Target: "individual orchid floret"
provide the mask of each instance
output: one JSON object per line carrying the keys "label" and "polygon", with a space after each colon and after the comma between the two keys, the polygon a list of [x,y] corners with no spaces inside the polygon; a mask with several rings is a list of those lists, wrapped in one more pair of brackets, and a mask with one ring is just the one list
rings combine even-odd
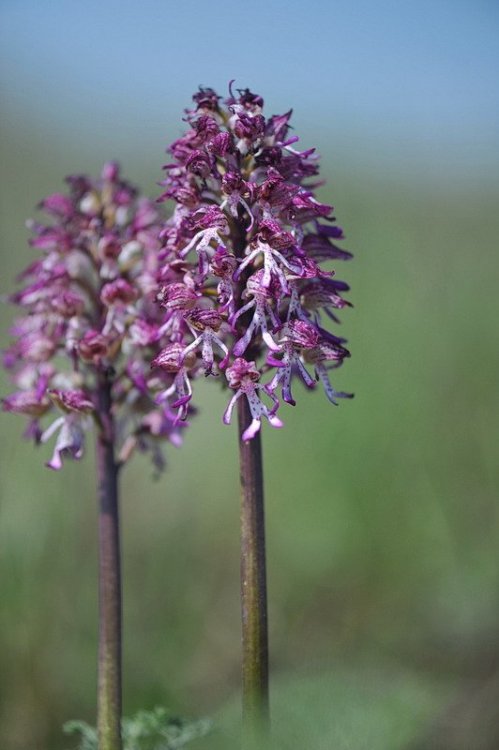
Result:
{"label": "individual orchid floret", "polygon": [[55,405],[65,413],[91,414],[95,410],[95,405],[89,395],[83,391],[79,390],[72,390],[50,389],[48,394]]}
{"label": "individual orchid floret", "polygon": [[113,358],[113,354],[119,352],[119,341],[113,338],[108,334],[104,334],[94,329],[89,328],[79,339],[76,333],[69,328],[70,337],[68,337],[74,352],[77,357],[87,364],[92,364],[98,367],[102,367],[111,362]]}
{"label": "individual orchid floret", "polygon": [[301,288],[300,293],[302,307],[308,311],[312,312],[317,323],[320,321],[320,314],[323,310],[326,315],[336,322],[338,320],[330,308],[341,309],[352,304],[340,297],[339,291],[348,290],[348,285],[335,279],[319,279],[309,282]]}
{"label": "individual orchid floret", "polygon": [[68,457],[78,460],[83,456],[84,444],[84,422],[82,418],[74,414],[70,414],[67,416],[56,419],[48,429],[42,433],[40,440],[43,443],[47,442],[58,430],[58,435],[52,457],[46,464],[47,467],[57,471],[61,469],[63,464],[63,457]]}
{"label": "individual orchid floret", "polygon": [[[168,421],[170,413],[165,406],[159,408],[155,401],[157,390],[171,388],[172,376],[162,372],[157,373],[152,386],[148,378],[139,379],[137,372],[150,372],[150,363],[170,342],[172,332],[181,338],[189,330],[184,318],[189,298],[193,307],[199,295],[173,267],[160,272],[161,224],[157,207],[122,178],[117,164],[110,162],[104,166],[100,177],[73,176],[68,178],[69,194],[55,193],[41,202],[39,207],[49,215],[49,223],[28,222],[34,236],[29,243],[38,255],[20,276],[22,287],[9,298],[21,312],[11,330],[13,340],[2,358],[17,390],[3,401],[4,411],[26,415],[30,420],[26,435],[43,444],[56,435],[55,450],[47,466],[60,470],[66,457],[79,459],[83,454],[85,433],[94,424],[98,435],[110,432],[102,413],[102,391],[107,391],[108,417],[115,425],[111,435],[117,454],[123,453],[123,447],[134,441],[136,432],[144,433],[148,415],[153,413]],[[155,303],[159,278],[168,289],[163,298],[168,315],[179,318],[176,324],[165,325],[163,309]],[[175,433],[164,428],[155,437],[169,439]],[[50,425],[41,425],[52,413],[55,418]]]}
{"label": "individual orchid floret", "polygon": [[250,219],[250,222],[247,228],[248,233],[253,228],[254,222],[254,217],[246,199],[250,197],[252,190],[252,185],[244,181],[240,173],[234,171],[223,174],[221,185],[222,193],[227,196],[221,203],[220,208],[223,209],[227,206],[232,217],[238,218],[238,210],[240,205],[245,209]]}
{"label": "individual orchid floret", "polygon": [[315,326],[302,320],[293,319],[288,322],[283,330],[281,341],[282,351],[282,359],[278,359],[273,355],[269,355],[266,363],[278,368],[272,380],[267,387],[267,392],[272,393],[281,385],[282,391],[282,397],[284,401],[294,406],[296,403],[292,396],[291,389],[291,381],[293,373],[297,372],[307,387],[313,388],[316,382],[306,369],[303,360],[303,350],[315,350],[320,340],[320,335]]}
{"label": "individual orchid floret", "polygon": [[328,371],[336,368],[340,366],[345,358],[350,356],[350,352],[339,343],[329,340],[325,337],[321,337],[316,346],[303,352],[304,361],[314,365],[317,380],[320,380],[324,388],[325,393],[330,402],[336,406],[338,405],[337,398],[352,398],[352,394],[335,390],[331,384]]}
{"label": "individual orchid floret", "polygon": [[172,282],[162,287],[157,295],[157,299],[162,307],[164,307],[167,312],[160,329],[162,335],[167,335],[171,341],[177,341],[182,339],[183,333],[183,323],[185,314],[195,306],[199,296],[192,287],[180,282]]}
{"label": "individual orchid floret", "polygon": [[125,279],[121,278],[105,284],[101,291],[100,297],[103,304],[107,309],[105,324],[102,330],[104,334],[109,334],[113,329],[122,335],[126,328],[126,320],[127,316],[133,320],[136,315],[136,311],[133,304],[137,299],[140,291]]}
{"label": "individual orchid floret", "polygon": [[234,362],[226,372],[229,387],[236,391],[230,400],[223,417],[224,424],[229,424],[231,420],[233,409],[239,398],[243,395],[247,398],[252,417],[252,422],[242,435],[243,442],[249,441],[258,433],[261,427],[261,420],[264,416],[274,428],[281,428],[284,424],[275,414],[279,405],[278,399],[274,397],[272,393],[269,394],[274,404],[271,410],[261,401],[257,391],[263,388],[259,381],[260,373],[256,366],[255,362],[251,362],[239,357]]}
{"label": "individual orchid floret", "polygon": [[57,389],[49,390],[49,395],[54,403],[64,414],[56,419],[43,433],[40,438],[41,443],[47,442],[57,432],[57,439],[52,457],[46,465],[51,469],[58,470],[62,468],[63,458],[67,457],[78,460],[82,457],[84,448],[85,431],[91,427],[91,421],[87,416],[96,409],[91,399],[83,391],[65,391]]}
{"label": "individual orchid floret", "polygon": [[351,356],[345,348],[338,344],[334,344],[322,338],[317,346],[311,349],[304,351],[304,357],[305,361],[314,365],[316,376],[321,382],[328,400],[334,405],[338,405],[337,398],[353,398],[352,394],[336,391],[333,387],[329,379],[328,369],[335,369],[341,365],[345,357]]}
{"label": "individual orchid floret", "polygon": [[220,279],[217,288],[217,294],[221,312],[227,312],[230,317],[235,313],[235,304],[233,278],[237,265],[237,260],[234,254],[228,252],[225,247],[219,246],[211,261],[210,269],[214,276]]}
{"label": "individual orchid floret", "polygon": [[205,179],[209,176],[213,168],[213,160],[205,151],[198,150],[190,153],[186,161],[186,169],[193,174]]}
{"label": "individual orchid floret", "polygon": [[39,443],[42,433],[39,420],[50,410],[51,403],[46,394],[46,384],[39,388],[15,392],[2,399],[2,407],[4,411],[27,416],[30,418],[24,436],[28,439],[32,439],[35,443]]}
{"label": "individual orchid floret", "polygon": [[188,374],[189,370],[196,366],[197,360],[194,352],[185,352],[184,347],[178,342],[166,345],[152,361],[151,366],[155,368],[160,368],[163,372],[174,376],[173,381],[168,387],[158,394],[155,400],[157,404],[162,404],[175,394],[176,398],[170,405],[172,409],[179,409],[174,424],[186,421],[189,403],[192,397],[192,389]]}
{"label": "individual orchid floret", "polygon": [[[274,231],[273,237],[277,241],[271,246],[264,238],[266,235],[265,229],[268,229],[271,222],[267,221],[261,223],[263,226],[256,239],[255,246],[241,262],[234,276],[235,280],[239,279],[243,271],[262,253],[264,264],[264,268],[262,278],[262,286],[269,287],[273,278],[278,280],[283,295],[289,294],[289,288],[285,273],[286,269],[293,273],[300,273],[300,268],[285,258],[278,248],[280,247],[288,247],[293,244],[293,237],[288,233]],[[279,235],[284,238],[284,245],[279,244]]]}
{"label": "individual orchid floret", "polygon": [[194,352],[200,345],[202,348],[202,359],[205,375],[210,375],[214,374],[213,370],[214,362],[214,356],[213,347],[216,346],[221,350],[224,356],[219,366],[222,370],[226,365],[229,358],[229,350],[223,341],[217,333],[220,329],[224,321],[222,315],[214,309],[207,309],[195,308],[187,314],[186,319],[189,327],[194,334],[200,334],[183,350],[182,357],[182,362],[192,352]]}
{"label": "individual orchid floret", "polygon": [[346,250],[339,247],[331,241],[329,237],[320,230],[325,228],[320,228],[317,234],[313,233],[307,234],[303,239],[302,246],[307,255],[318,263],[321,262],[340,259],[341,260],[349,260],[353,255]]}
{"label": "individual orchid floret", "polygon": [[157,299],[164,308],[169,311],[179,311],[183,312],[194,307],[198,298],[198,296],[192,287],[180,282],[176,282],[164,286],[158,295]]}
{"label": "individual orchid floret", "polygon": [[269,167],[266,172],[264,180],[258,187],[256,195],[258,208],[264,221],[273,221],[282,213],[286,212],[291,206],[294,195],[300,190],[299,186],[288,183],[285,177],[275,167]]}
{"label": "individual orchid floret", "polygon": [[279,346],[273,339],[268,329],[267,322],[267,314],[271,319],[276,329],[280,328],[280,322],[277,318],[271,304],[275,298],[275,279],[272,290],[264,284],[265,276],[265,271],[259,270],[248,279],[245,296],[254,296],[252,300],[239,309],[230,321],[233,327],[240,317],[254,308],[253,316],[243,335],[235,344],[233,348],[233,354],[239,357],[246,351],[255,333],[261,331],[262,339],[271,351],[279,351]]}
{"label": "individual orchid floret", "polygon": [[228,234],[228,226],[226,217],[218,207],[211,206],[193,217],[192,224],[193,229],[198,229],[191,241],[179,253],[179,258],[185,258],[191,249],[195,248],[199,258],[199,272],[202,277],[207,276],[209,260],[215,250],[211,247],[211,243],[215,242],[217,246],[225,246],[222,237]]}
{"label": "individual orchid floret", "polygon": [[42,417],[50,408],[50,401],[44,393],[40,394],[33,390],[29,390],[13,393],[2,400],[2,406],[4,411],[36,417]]}

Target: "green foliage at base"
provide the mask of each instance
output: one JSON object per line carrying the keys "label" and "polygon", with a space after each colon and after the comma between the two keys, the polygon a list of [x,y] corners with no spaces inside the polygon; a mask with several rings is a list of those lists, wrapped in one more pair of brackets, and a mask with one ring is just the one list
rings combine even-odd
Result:
{"label": "green foliage at base", "polygon": [[[131,718],[123,718],[122,723],[123,744],[124,750],[176,750],[183,747],[190,742],[207,734],[211,728],[211,720],[203,719],[193,721],[182,719],[172,715],[165,708],[157,707],[150,711],[140,711]],[[66,723],[63,728],[67,734],[80,733],[80,740],[77,750],[98,750],[98,739],[96,729],[85,722],[77,720],[73,720]]]}
{"label": "green foliage at base", "polygon": [[[407,670],[398,663],[359,655],[346,661],[336,660],[328,664],[326,669],[320,669],[317,665],[299,673],[291,672],[274,674],[271,681],[271,735],[268,742],[260,741],[256,750],[423,750],[465,750],[484,750],[481,745],[474,743],[459,745],[451,744],[433,745],[430,741],[435,723],[443,715],[452,716],[450,712],[459,693],[451,682],[437,677],[432,678],[418,670]],[[240,747],[241,721],[240,695],[235,695],[215,717],[215,730],[199,744],[199,750],[234,750]]]}

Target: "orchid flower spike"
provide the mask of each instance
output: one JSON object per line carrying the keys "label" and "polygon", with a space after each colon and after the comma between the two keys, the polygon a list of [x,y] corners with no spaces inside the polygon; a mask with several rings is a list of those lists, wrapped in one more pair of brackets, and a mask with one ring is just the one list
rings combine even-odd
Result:
{"label": "orchid flower spike", "polygon": [[3,410],[28,416],[27,436],[39,443],[55,441],[53,455],[46,465],[58,471],[66,458],[80,459],[83,454],[86,434],[90,428],[104,429],[97,392],[98,382],[105,378],[110,385],[115,449],[122,463],[137,449],[150,452],[156,467],[161,468],[164,462],[160,445],[168,441],[178,445],[182,425],[167,398],[158,403],[157,395],[173,386],[175,375],[162,369],[152,369],[150,364],[171,341],[174,330],[164,326],[164,312],[156,303],[161,243],[159,239],[161,224],[158,207],[121,178],[118,164],[106,163],[98,180],[79,175],[67,177],[69,191],[49,195],[38,206],[50,217],[48,222],[29,221],[33,235],[29,243],[37,255],[20,277],[23,286],[9,298],[20,312],[11,329],[12,342],[4,354],[4,366],[9,372],[16,390],[3,400]]}
{"label": "orchid flower spike", "polygon": [[[263,416],[276,428],[283,424],[275,414],[282,402],[295,405],[290,386],[296,376],[310,389],[320,382],[330,403],[337,404],[338,398],[352,397],[333,388],[330,372],[350,356],[343,339],[324,327],[328,322],[338,324],[337,311],[351,304],[343,297],[349,285],[336,279],[331,263],[350,259],[351,254],[336,244],[343,239],[342,229],[336,225],[332,207],[317,200],[319,164],[315,149],[297,150],[298,137],[289,135],[291,112],[266,118],[263,99],[244,88],[234,92],[231,84],[229,97],[223,102],[213,89],[202,88],[193,96],[194,108],[186,110],[187,132],[167,148],[171,159],[165,166],[164,193],[159,200],[174,200],[174,213],[162,228],[158,296],[165,310],[163,325],[175,339],[175,358],[168,350],[162,358],[175,377],[171,388],[181,411],[192,394],[191,381],[202,373],[213,377],[225,370],[228,386],[235,390],[223,419],[228,424],[234,404],[243,394],[247,398],[254,421],[243,437],[248,441],[258,432]],[[154,363],[161,366],[161,355]]]}

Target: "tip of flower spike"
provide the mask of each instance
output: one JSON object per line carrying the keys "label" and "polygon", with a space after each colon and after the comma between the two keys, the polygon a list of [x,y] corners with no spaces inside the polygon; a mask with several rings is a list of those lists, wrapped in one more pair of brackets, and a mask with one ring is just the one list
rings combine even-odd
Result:
{"label": "tip of flower spike", "polygon": [[110,161],[105,163],[101,173],[102,179],[107,180],[113,182],[117,180],[119,175],[120,170],[120,166],[118,162],[114,161]]}

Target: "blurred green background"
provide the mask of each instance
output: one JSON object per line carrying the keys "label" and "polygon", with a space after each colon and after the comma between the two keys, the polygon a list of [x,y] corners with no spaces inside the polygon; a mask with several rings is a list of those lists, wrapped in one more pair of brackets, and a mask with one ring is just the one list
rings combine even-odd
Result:
{"label": "blurred green background", "polygon": [[[436,137],[437,127],[418,138],[406,121],[393,144],[371,137],[369,116],[352,116],[353,128],[322,120],[315,124],[309,105],[305,115],[298,90],[292,100],[306,145],[319,141],[327,183],[321,197],[334,204],[355,260],[338,266],[338,276],[350,282],[355,309],[344,311],[342,327],[354,355],[338,373],[337,384],[357,396],[335,410],[319,392],[307,393],[296,384],[298,406],[281,410],[286,429],[264,431],[267,506],[273,718],[276,750],[493,750],[499,746],[499,539],[497,435],[499,419],[497,321],[499,183],[494,174],[497,152],[483,134],[490,124],[464,129],[453,145]],[[168,449],[168,472],[155,483],[148,462],[139,457],[123,474],[125,712],[163,704],[184,715],[212,715],[216,733],[191,747],[212,750],[235,747],[239,709],[240,633],[238,591],[238,479],[236,430],[220,423],[226,397],[214,383],[197,384],[200,413],[186,433],[182,450]],[[75,744],[59,728],[70,717],[94,722],[96,666],[96,515],[92,456],[56,475],[44,469],[45,451],[22,442],[22,420],[0,414],[0,588],[0,747],[6,750],[63,750]],[[67,113],[79,92],[77,85],[67,100],[61,88],[55,112],[22,94],[28,79],[41,98],[35,63],[7,81],[2,135],[1,293],[10,291],[14,276],[30,258],[24,221],[41,197],[60,188],[63,175],[77,171],[97,173],[104,158],[119,157],[129,177],[154,196],[165,144],[180,132],[180,109],[188,103],[191,87],[165,104],[163,118],[121,120],[122,111],[106,111],[83,90],[88,116],[77,124],[79,110]],[[1,337],[5,345],[12,311],[2,306]],[[275,95],[274,82],[260,78],[255,86],[264,95]],[[167,76],[158,97],[168,101]],[[72,28],[66,15],[60,33]]]}

